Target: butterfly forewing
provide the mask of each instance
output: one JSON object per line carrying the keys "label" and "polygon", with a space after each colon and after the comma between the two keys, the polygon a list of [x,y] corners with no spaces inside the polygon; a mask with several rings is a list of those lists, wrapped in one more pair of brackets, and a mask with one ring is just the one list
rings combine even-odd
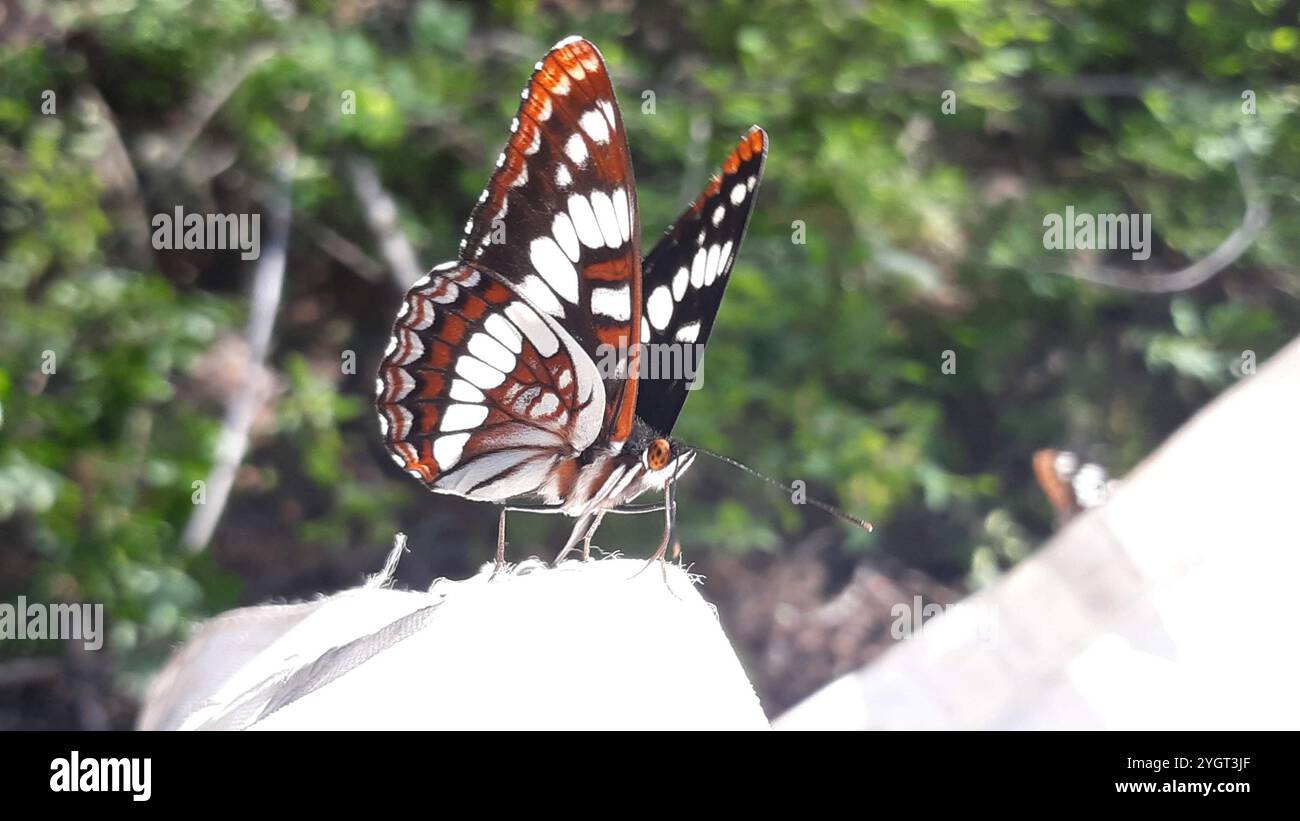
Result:
{"label": "butterfly forewing", "polygon": [[595,441],[603,425],[604,389],[590,360],[558,323],[536,311],[491,272],[468,263],[447,263],[419,282],[405,296],[377,382],[377,404],[385,444],[396,463],[432,489],[492,501],[535,492],[548,481],[559,481],[555,466]]}
{"label": "butterfly forewing", "polygon": [[606,430],[611,441],[622,442],[631,430],[637,385],[634,364],[634,331],[640,321],[639,230],[634,179],[624,128],[605,63],[596,47],[582,38],[570,38],[556,45],[538,65],[524,91],[508,144],[498,160],[498,166],[466,226],[461,258],[496,272],[535,308],[566,327],[592,361],[612,363],[604,377]]}
{"label": "butterfly forewing", "polygon": [[[659,364],[690,361],[698,367],[721,303],[729,276],[746,229],[762,173],[768,145],[766,133],[756,126],[750,129],[724,161],[720,174],[714,177],[699,198],[683,212],[642,264],[642,290],[644,302],[640,333],[642,341],[651,343],[641,356],[656,359]],[[656,381],[640,386],[635,413],[660,434],[670,434],[687,397],[689,381],[683,368],[648,368]],[[677,353],[677,357],[661,356],[661,352]]]}

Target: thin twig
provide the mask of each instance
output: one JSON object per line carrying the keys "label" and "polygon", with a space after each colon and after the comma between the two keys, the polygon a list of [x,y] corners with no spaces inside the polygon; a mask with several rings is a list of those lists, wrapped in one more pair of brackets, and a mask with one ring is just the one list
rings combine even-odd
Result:
{"label": "thin twig", "polygon": [[1240,225],[1212,251],[1200,260],[1177,271],[1161,273],[1135,273],[1109,266],[1098,266],[1051,272],[1111,288],[1144,293],[1173,293],[1192,289],[1206,282],[1237,260],[1253,243],[1271,221],[1271,208],[1260,190],[1252,169],[1244,158],[1239,158],[1236,166],[1239,180],[1246,203],[1246,210]]}
{"label": "thin twig", "polygon": [[[388,268],[376,260],[354,242],[323,223],[312,218],[310,214],[296,213],[294,223],[297,231],[312,241],[325,253],[369,282],[378,282],[388,276]],[[277,196],[273,185],[255,179],[247,181],[244,191],[252,200],[265,204],[270,202]]]}
{"label": "thin twig", "polygon": [[394,282],[401,291],[406,291],[423,273],[411,244],[398,223],[398,210],[396,202],[383,186],[374,163],[368,157],[355,156],[348,159],[345,164],[355,194],[360,204],[367,223],[379,242],[380,251],[386,262]]}
{"label": "thin twig", "polygon": [[388,269],[368,255],[364,250],[348,239],[327,226],[317,222],[299,218],[299,225],[302,231],[324,252],[343,265],[353,270],[362,278],[370,282],[378,282],[385,277]]}
{"label": "thin twig", "polygon": [[172,129],[164,151],[154,165],[164,172],[173,169],[182,159],[216,113],[255,70],[276,54],[276,49],[269,44],[261,43],[251,47],[241,55],[227,57],[213,73],[211,84],[188,103],[185,117],[177,127]]}
{"label": "thin twig", "polygon": [[116,204],[118,212],[113,221],[120,229],[125,241],[125,258],[134,266],[143,269],[152,265],[153,253],[150,241],[150,223],[141,194],[139,178],[122,136],[114,113],[96,86],[87,84],[78,90],[77,102],[92,128],[104,137],[103,149],[94,160],[95,173],[105,193],[107,203]]}
{"label": "thin twig", "polygon": [[250,311],[246,332],[248,360],[241,388],[228,403],[222,429],[219,436],[214,463],[206,483],[204,503],[196,506],[182,536],[182,542],[191,553],[201,552],[208,544],[229,498],[236,472],[247,450],[250,430],[257,415],[267,398],[268,385],[252,376],[264,368],[282,292],[292,212],[291,207],[292,177],[297,154],[290,148],[276,168],[276,192],[268,204],[268,238],[255,269],[252,286]]}

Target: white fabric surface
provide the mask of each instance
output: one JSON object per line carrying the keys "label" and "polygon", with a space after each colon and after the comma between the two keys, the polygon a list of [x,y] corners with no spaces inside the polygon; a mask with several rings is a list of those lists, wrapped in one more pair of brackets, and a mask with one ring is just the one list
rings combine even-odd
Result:
{"label": "white fabric surface", "polygon": [[[681,569],[667,566],[668,584],[660,567],[629,559],[606,559],[548,569],[536,564],[489,579],[489,570],[463,582],[439,581],[430,593],[394,591],[375,583],[322,599],[256,654],[232,656],[234,668],[223,670],[204,646],[227,650],[240,642],[223,633],[257,624],[260,610],[269,618],[282,608],[245,608],[238,619],[226,618],[219,634],[203,628],[163,672],[147,701],[141,726],[190,729],[764,729],[769,727],[752,688],[713,611]],[[186,674],[186,669],[204,669],[202,682]]]}

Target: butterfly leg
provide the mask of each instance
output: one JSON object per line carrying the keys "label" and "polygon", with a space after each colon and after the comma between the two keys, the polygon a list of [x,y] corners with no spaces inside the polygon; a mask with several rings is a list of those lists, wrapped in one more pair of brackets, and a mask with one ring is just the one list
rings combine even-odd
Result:
{"label": "butterfly leg", "polygon": [[503,568],[505,563],[505,521],[507,512],[522,512],[542,514],[558,514],[564,512],[561,506],[514,506],[502,505],[498,526],[498,539],[493,576]]}
{"label": "butterfly leg", "polygon": [[662,511],[666,507],[662,504],[648,504],[646,505],[626,505],[608,509],[602,512],[624,515],[636,515]]}
{"label": "butterfly leg", "polygon": [[[584,549],[583,554],[584,561],[589,559],[589,553],[591,541],[604,515],[610,513],[622,515],[634,515],[657,512],[665,509],[663,504],[647,504],[645,505],[625,505],[618,507],[601,510],[596,514],[589,514],[577,523],[567,543],[555,560],[554,564],[558,565],[576,546],[579,541],[583,541]],[[595,515],[595,519],[588,527],[587,522]]]}
{"label": "butterfly leg", "polygon": [[590,548],[593,537],[601,522],[606,511],[600,511],[589,529],[583,539],[583,562],[590,560]]}
{"label": "butterfly leg", "polygon": [[499,518],[498,529],[498,538],[495,559],[495,564],[492,576],[495,577],[496,574],[501,571],[505,563],[505,547],[506,543],[505,534],[505,529],[506,515],[508,510],[507,506],[502,505]]}
{"label": "butterfly leg", "polygon": [[673,495],[673,483],[668,483],[664,489],[664,503],[663,508],[665,515],[665,527],[662,541],[651,558],[647,562],[635,575],[639,575],[656,562],[662,563],[665,581],[667,583],[666,565],[664,558],[668,548],[675,539],[675,501]]}
{"label": "butterfly leg", "polygon": [[558,566],[580,541],[589,542],[595,526],[599,524],[599,515],[595,513],[586,513],[578,519],[571,534],[566,543],[554,561],[553,566]]}

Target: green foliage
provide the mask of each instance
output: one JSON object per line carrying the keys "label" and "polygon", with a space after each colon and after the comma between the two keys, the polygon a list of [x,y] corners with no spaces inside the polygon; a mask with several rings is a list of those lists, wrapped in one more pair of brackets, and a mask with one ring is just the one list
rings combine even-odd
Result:
{"label": "green foliage", "polygon": [[[192,482],[210,471],[225,398],[204,390],[197,363],[240,329],[246,269],[233,256],[130,254],[145,216],[174,207],[260,212],[279,151],[297,146],[291,262],[270,364],[281,388],[258,426],[222,527],[264,535],[265,549],[376,546],[395,528],[453,519],[463,508],[423,493],[381,459],[370,404],[372,372],[398,297],[375,273],[353,270],[327,239],[342,238],[382,261],[343,168],[351,156],[374,159],[423,264],[453,257],[462,224],[489,173],[530,66],[550,43],[576,30],[599,43],[611,65],[631,140],[648,243],[704,183],[707,171],[751,122],[765,126],[773,144],[755,215],[709,351],[703,389],[692,395],[677,433],[875,519],[876,534],[843,533],[846,551],[887,551],[932,573],[981,585],[1024,556],[1049,530],[1050,513],[1031,481],[1030,455],[1040,447],[1098,448],[1121,475],[1206,401],[1240,377],[1244,351],[1263,361],[1298,330],[1300,95],[1296,17],[1280,3],[887,0],[858,4],[777,0],[639,5],[628,14],[517,2],[485,7],[434,0],[406,4],[76,1],[27,8],[47,34],[13,38],[0,60],[0,535],[31,571],[9,582],[53,597],[104,600],[111,608],[120,649],[167,641],[184,619],[229,604],[237,592],[216,560],[188,556],[177,541],[192,511]],[[825,519],[724,468],[700,459],[682,494],[682,532],[687,550],[777,551]],[[1175,271],[1211,251],[1239,224],[1246,204],[1237,166],[1251,167],[1273,220],[1244,257],[1206,284],[1172,297],[1102,289],[1064,274],[1076,263]],[[1072,205],[1079,211],[1151,213],[1158,241],[1150,261],[1044,250],[1043,217]],[[116,137],[129,156],[138,186],[105,165]],[[476,530],[465,540],[486,557],[492,539]],[[339,373],[340,351],[357,352],[356,373]],[[162,161],[187,132],[192,138],[174,166]],[[57,92],[57,114],[40,111],[43,91]],[[98,98],[112,118],[91,118]],[[47,350],[59,367],[41,373]]]}

